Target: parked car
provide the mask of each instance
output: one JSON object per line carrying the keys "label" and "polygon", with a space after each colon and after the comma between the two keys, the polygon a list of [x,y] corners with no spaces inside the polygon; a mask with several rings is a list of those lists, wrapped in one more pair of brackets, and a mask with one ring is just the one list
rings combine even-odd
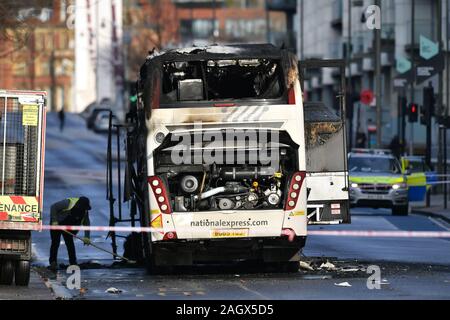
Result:
{"label": "parked car", "polygon": [[95,109],[99,108],[99,104],[96,102],[91,102],[80,114],[80,116],[86,120],[90,117],[94,109]]}
{"label": "parked car", "polygon": [[109,111],[114,109],[114,105],[112,103],[110,99],[106,98],[103,98],[100,103],[94,102],[88,105],[85,110],[81,113],[81,116],[86,119],[88,129],[93,129],[95,120],[96,119],[99,112],[106,111],[104,110]]}
{"label": "parked car", "polygon": [[92,130],[93,129],[94,129],[96,121],[97,121],[99,115],[102,114],[110,114],[108,113],[112,110],[105,108],[97,108],[93,110],[90,115],[86,120],[87,128]]}
{"label": "parked car", "polygon": [[350,202],[352,207],[392,208],[392,215],[408,215],[409,210],[408,191],[408,187],[406,177],[397,158],[392,155],[389,151],[379,150],[358,150],[349,154],[348,165],[349,169],[350,191]]}
{"label": "parked car", "polygon": [[[108,132],[109,128],[109,126],[110,110],[102,110],[98,112],[97,113],[95,120],[94,118],[93,126],[92,128],[95,132],[100,133]],[[114,125],[118,124],[118,119],[113,113],[112,118],[112,125],[113,123],[112,131],[115,132],[116,128],[115,129]]]}

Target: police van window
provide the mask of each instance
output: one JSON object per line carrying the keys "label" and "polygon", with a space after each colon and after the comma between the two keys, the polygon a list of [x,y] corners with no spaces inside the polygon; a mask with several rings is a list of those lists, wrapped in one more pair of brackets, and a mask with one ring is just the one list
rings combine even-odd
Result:
{"label": "police van window", "polygon": [[426,165],[421,161],[410,161],[409,164],[409,171],[412,173],[419,173],[427,171],[426,169]]}
{"label": "police van window", "polygon": [[385,173],[400,174],[401,170],[400,166],[397,160],[392,158],[376,157],[350,157],[348,163],[349,171],[352,172]]}
{"label": "police van window", "polygon": [[252,100],[266,100],[283,98],[284,94],[283,78],[281,68],[279,61],[268,59],[242,59],[238,60],[219,60],[197,61],[168,62],[163,64],[163,71],[161,103],[162,108],[170,106],[177,103],[183,103],[207,101]]}

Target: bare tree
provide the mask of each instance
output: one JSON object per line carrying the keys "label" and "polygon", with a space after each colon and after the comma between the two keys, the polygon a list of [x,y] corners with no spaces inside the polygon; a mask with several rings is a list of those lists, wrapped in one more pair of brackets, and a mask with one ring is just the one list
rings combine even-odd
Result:
{"label": "bare tree", "polygon": [[52,0],[2,0],[0,3],[0,58],[7,56],[15,51],[19,50],[28,44],[34,25],[39,22],[39,18],[42,14],[42,10],[52,8]]}
{"label": "bare tree", "polygon": [[163,49],[164,45],[168,42],[173,41],[176,36],[177,31],[178,27],[178,21],[176,21],[176,12],[175,8],[170,0],[150,0],[150,3],[153,3],[151,9],[151,13],[148,19],[150,19],[150,24],[153,24],[154,34],[154,39],[152,39],[156,48],[159,50]]}
{"label": "bare tree", "polygon": [[171,0],[140,0],[141,7],[138,11],[134,8],[127,8],[125,19],[124,28],[129,35],[129,42],[127,45],[127,64],[130,71],[130,76],[134,78],[148,53],[152,49],[160,50],[164,49],[169,45],[178,41],[178,32],[179,24],[177,18],[176,8]]}

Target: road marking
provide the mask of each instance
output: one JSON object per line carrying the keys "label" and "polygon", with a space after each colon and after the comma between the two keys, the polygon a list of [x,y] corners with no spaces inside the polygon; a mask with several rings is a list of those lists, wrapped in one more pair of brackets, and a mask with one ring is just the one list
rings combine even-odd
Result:
{"label": "road marking", "polygon": [[430,221],[431,221],[437,225],[445,230],[450,231],[450,226],[445,222],[439,219],[434,218],[432,217],[428,217]]}
{"label": "road marking", "polygon": [[242,289],[246,291],[256,295],[263,299],[264,300],[271,300],[270,298],[262,294],[261,293],[251,289],[246,286],[241,282],[240,282],[238,286]]}
{"label": "road marking", "polygon": [[45,286],[46,284],[47,288],[51,290],[55,296],[56,300],[72,300],[74,299],[74,295],[64,286],[60,284],[59,284],[58,280],[51,280],[47,278],[47,281],[45,281]]}

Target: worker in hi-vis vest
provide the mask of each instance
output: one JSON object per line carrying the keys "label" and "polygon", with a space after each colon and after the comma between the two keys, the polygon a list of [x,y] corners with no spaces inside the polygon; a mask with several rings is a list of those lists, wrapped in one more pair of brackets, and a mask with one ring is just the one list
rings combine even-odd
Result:
{"label": "worker in hi-vis vest", "polygon": [[[54,203],[51,207],[51,214],[50,223],[54,226],[90,226],[89,214],[90,206],[90,200],[86,197],[82,197],[78,198],[70,198]],[[57,269],[57,257],[61,236],[63,236],[67,248],[70,265],[76,265],[77,261],[73,235],[77,235],[78,231],[70,231],[66,232],[61,230],[50,230],[51,240],[50,256],[49,261],[51,270],[56,271]],[[90,245],[90,231],[85,231],[85,237],[82,239],[85,245]]]}

